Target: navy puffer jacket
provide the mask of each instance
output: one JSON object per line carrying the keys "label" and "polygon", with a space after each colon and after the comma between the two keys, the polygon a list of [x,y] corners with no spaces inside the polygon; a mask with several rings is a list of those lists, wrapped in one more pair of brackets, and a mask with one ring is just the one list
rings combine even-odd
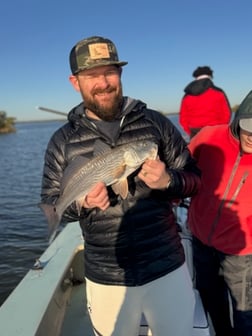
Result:
{"label": "navy puffer jacket", "polygon": [[129,192],[125,201],[113,193],[112,189],[108,187],[111,205],[105,212],[98,209],[83,209],[79,217],[74,203],[64,212],[64,220],[69,221],[79,220],[85,241],[85,267],[86,277],[95,282],[105,284],[136,286],[141,285],[158,278],[174,270],[183,264],[185,259],[172,208],[172,200],[191,196],[196,193],[200,183],[199,171],[190,155],[184,140],[178,131],[168,119],[160,113],[149,109],[140,101],[125,97],[122,111],[118,125],[113,132],[113,137],[106,135],[91,121],[85,116],[83,103],[74,108],[69,114],[69,121],[52,136],[46,151],[42,185],[41,199],[43,203],[54,203],[59,194],[60,184],[64,170],[71,160],[80,155],[92,158],[94,149],[94,144],[97,139],[101,140],[112,147],[143,139],[150,139],[157,143],[159,149],[158,154],[161,160],[165,162],[168,170],[172,177],[172,181],[169,188],[165,190],[152,190],[148,187],[137,176],[138,171],[128,177]]}

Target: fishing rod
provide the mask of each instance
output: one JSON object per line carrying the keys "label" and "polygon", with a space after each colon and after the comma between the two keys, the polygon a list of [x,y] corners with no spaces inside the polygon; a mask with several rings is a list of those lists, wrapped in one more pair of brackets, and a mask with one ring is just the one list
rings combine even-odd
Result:
{"label": "fishing rod", "polygon": [[64,112],[59,111],[49,108],[38,106],[37,109],[51,113],[58,114],[58,115],[67,116],[68,114]]}

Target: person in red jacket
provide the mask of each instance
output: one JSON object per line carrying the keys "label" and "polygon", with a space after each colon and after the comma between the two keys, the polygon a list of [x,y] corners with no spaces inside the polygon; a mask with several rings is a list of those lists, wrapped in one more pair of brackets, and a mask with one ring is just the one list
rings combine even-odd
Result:
{"label": "person in red jacket", "polygon": [[[201,171],[202,184],[198,193],[191,198],[188,214],[188,224],[193,236],[193,242],[194,264],[196,272],[196,287],[200,292],[204,306],[210,315],[217,336],[229,335],[242,336],[252,336],[252,90],[243,101],[230,125],[221,125],[205,127],[190,140],[189,148]],[[231,298],[232,308],[230,312],[228,294]]]}
{"label": "person in red jacket", "polygon": [[192,138],[202,127],[229,123],[231,116],[231,108],[227,96],[223,90],[215,86],[212,80],[213,76],[213,71],[208,65],[196,68],[192,74],[195,80],[189,83],[184,90],[185,94],[183,98],[182,98],[179,115],[179,120],[180,124],[186,133]]}

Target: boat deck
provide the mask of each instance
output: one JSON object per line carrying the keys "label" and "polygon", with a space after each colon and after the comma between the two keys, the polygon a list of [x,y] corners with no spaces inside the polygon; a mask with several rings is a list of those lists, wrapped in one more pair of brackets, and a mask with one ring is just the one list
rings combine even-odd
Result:
{"label": "boat deck", "polygon": [[65,318],[63,323],[61,332],[60,336],[94,336],[92,329],[91,324],[87,310],[86,305],[85,298],[86,300],[85,293],[85,288],[84,284],[81,284],[73,286],[72,292],[69,303],[67,305]]}

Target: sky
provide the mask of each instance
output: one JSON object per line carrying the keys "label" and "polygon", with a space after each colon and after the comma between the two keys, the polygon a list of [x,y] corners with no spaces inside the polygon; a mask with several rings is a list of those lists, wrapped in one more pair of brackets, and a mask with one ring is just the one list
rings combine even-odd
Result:
{"label": "sky", "polygon": [[148,0],[101,1],[73,0],[14,0],[0,2],[0,111],[5,111],[9,117],[15,117],[17,121],[55,119],[56,115],[38,110],[37,106],[41,106],[67,113],[73,107],[81,102],[81,95],[74,90],[69,81],[70,70],[68,58],[71,48],[80,40],[90,36],[97,35],[109,38],[116,44],[120,60],[129,62],[123,69],[122,80],[124,95],[144,101],[150,107],[166,113],[178,112],[185,86],[193,80],[192,73],[198,66],[209,65],[214,71],[214,84],[225,91],[229,99],[231,106],[238,105],[252,88],[252,24],[251,20],[252,0],[214,0],[210,1],[198,0]]}

